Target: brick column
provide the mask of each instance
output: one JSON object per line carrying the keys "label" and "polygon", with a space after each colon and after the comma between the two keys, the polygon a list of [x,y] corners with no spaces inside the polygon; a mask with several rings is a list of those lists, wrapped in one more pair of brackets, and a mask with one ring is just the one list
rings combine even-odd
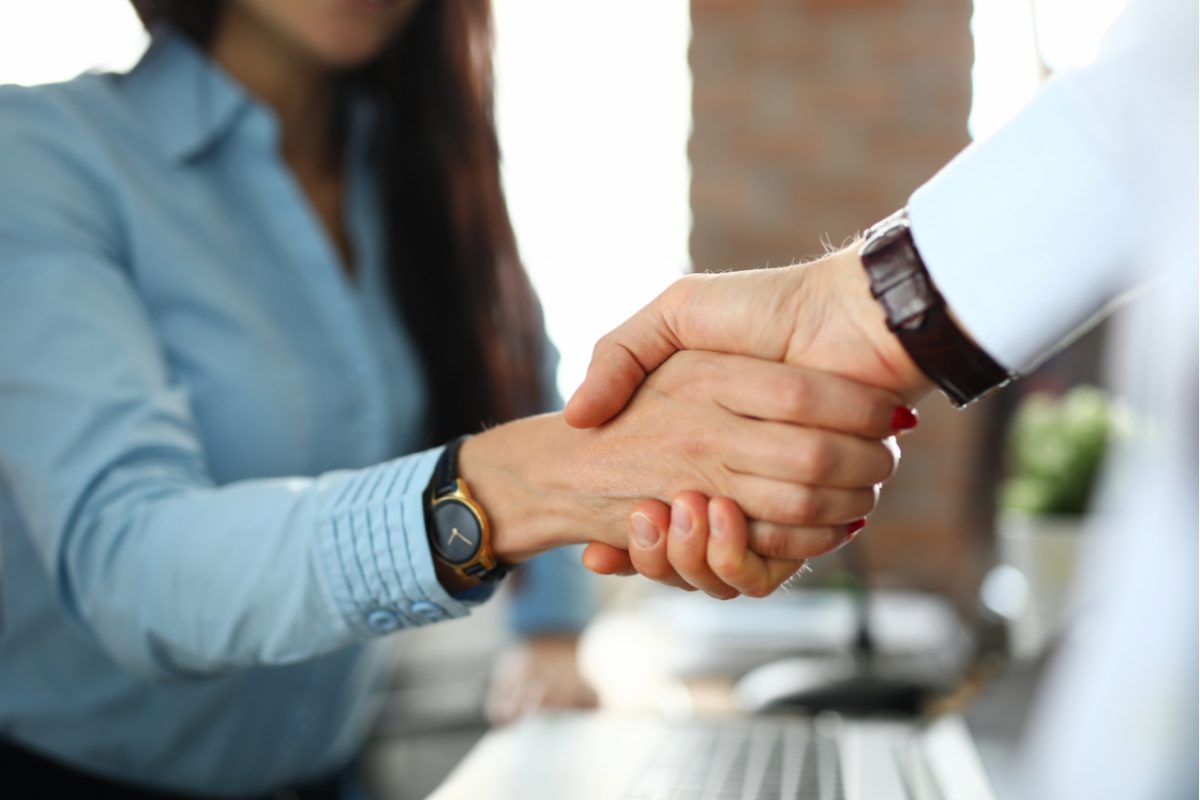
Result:
{"label": "brick column", "polygon": [[[698,271],[786,264],[822,253],[822,240],[839,244],[904,203],[910,193],[966,144],[972,57],[971,0],[692,0],[693,39],[689,58],[694,78],[691,200],[694,222],[689,250]],[[953,412],[940,396],[924,403],[921,430],[904,439],[905,461],[862,538],[868,559],[909,585],[947,591],[969,605],[979,566],[979,532],[987,523],[972,513],[981,416]]]}

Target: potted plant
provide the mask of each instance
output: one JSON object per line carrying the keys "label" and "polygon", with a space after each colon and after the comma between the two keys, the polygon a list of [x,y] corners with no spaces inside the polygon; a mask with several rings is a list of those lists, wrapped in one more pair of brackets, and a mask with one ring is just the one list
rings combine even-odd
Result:
{"label": "potted plant", "polygon": [[1020,573],[1024,597],[1009,616],[1010,652],[1014,658],[1027,659],[1039,654],[1061,625],[1082,531],[1106,449],[1123,427],[1122,415],[1106,393],[1092,386],[1077,386],[1059,397],[1035,392],[1024,399],[1014,415],[1008,438],[1009,478],[1000,486],[997,540],[999,560]]}

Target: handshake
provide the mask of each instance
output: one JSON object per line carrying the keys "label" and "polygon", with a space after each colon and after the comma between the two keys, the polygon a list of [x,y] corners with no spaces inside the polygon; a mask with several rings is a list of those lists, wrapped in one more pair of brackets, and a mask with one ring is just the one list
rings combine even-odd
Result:
{"label": "handshake", "polygon": [[856,246],[809,264],[744,272],[684,277],[597,344],[586,378],[562,413],[528,418],[494,428],[464,443],[459,470],[491,517],[494,553],[503,562],[514,563],[563,544],[588,543],[583,563],[599,574],[640,574],[680,588],[697,588],[719,598],[767,595],[796,572],[806,560],[847,543],[863,525],[900,458],[895,435],[917,424],[910,406],[932,386],[885,324],[884,311],[872,296]]}

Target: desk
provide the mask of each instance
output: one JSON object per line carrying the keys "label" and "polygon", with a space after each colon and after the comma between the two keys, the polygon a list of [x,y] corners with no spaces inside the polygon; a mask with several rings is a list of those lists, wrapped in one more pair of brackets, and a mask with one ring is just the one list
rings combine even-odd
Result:
{"label": "desk", "polygon": [[[721,603],[701,595],[685,594],[640,583],[635,592],[615,599],[584,633],[582,666],[600,693],[603,707],[621,711],[657,711],[671,717],[736,710],[744,704],[735,690],[738,678],[757,664],[784,655],[846,649],[853,640],[853,609],[844,597],[799,593],[762,600],[743,599]],[[479,710],[492,657],[504,643],[502,610],[485,607],[471,618],[404,634],[401,667],[410,685],[398,690],[368,753],[368,770],[382,800],[409,800],[427,795],[487,730]],[[971,649],[970,638],[946,606],[927,604],[918,596],[881,593],[872,610],[881,649],[936,647],[960,667]],[[979,748],[990,771],[1005,772],[1013,759],[1014,719],[1021,717],[1011,689],[997,700],[991,693],[981,730],[987,733]],[[904,628],[916,629],[916,636],[896,632]]]}

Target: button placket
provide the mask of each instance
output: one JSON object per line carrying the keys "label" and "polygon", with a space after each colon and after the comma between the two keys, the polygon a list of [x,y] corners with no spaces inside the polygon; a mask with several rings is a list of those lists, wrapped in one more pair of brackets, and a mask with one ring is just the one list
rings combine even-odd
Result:
{"label": "button placket", "polygon": [[[381,402],[382,386],[373,357],[374,347],[361,303],[342,266],[336,249],[303,191],[279,153],[277,124],[270,113],[255,106],[246,120],[246,145],[252,152],[247,155],[258,165],[265,159],[273,167],[254,186],[263,196],[263,207],[272,210],[263,216],[264,224],[273,227],[269,237],[281,253],[280,263],[292,269],[317,318],[323,320],[326,341],[333,344],[329,349],[338,354],[343,381],[349,379],[350,414],[348,419],[338,419],[342,441],[354,441],[358,464],[371,463],[383,431]],[[347,203],[354,193],[352,184],[348,189]],[[356,253],[362,249],[356,242]]]}

